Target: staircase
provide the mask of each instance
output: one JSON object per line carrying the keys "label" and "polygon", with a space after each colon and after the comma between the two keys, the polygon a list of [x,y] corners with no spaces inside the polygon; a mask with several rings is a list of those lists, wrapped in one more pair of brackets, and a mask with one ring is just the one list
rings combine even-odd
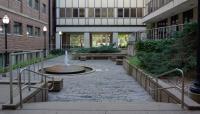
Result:
{"label": "staircase", "polygon": [[175,104],[164,103],[148,102],[136,102],[132,103],[122,102],[116,102],[112,103],[108,102],[72,102],[74,103],[68,102],[39,102],[41,103],[36,103],[24,104],[24,105],[23,109],[21,109],[10,111],[2,111],[3,114],[50,114],[148,114],[186,114],[196,114],[200,112],[191,111],[193,112],[191,112],[182,110],[179,105]]}

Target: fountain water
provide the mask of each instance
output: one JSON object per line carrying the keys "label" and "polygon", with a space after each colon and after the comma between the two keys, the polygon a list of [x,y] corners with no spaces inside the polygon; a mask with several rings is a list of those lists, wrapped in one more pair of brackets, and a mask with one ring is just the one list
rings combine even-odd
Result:
{"label": "fountain water", "polygon": [[66,66],[69,66],[69,62],[68,64],[69,60],[68,58],[68,54],[67,49],[65,52],[64,63]]}
{"label": "fountain water", "polygon": [[69,52],[65,51],[64,64],[65,65],[57,65],[45,68],[44,69],[45,73],[50,74],[73,74],[84,73],[88,71],[91,71],[92,69],[93,68],[83,66],[75,65],[70,65],[69,62],[68,53]]}

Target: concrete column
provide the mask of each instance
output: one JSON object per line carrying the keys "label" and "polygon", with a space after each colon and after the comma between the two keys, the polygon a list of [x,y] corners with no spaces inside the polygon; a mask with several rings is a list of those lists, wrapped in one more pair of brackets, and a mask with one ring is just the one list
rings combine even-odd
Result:
{"label": "concrete column", "polygon": [[116,44],[117,47],[118,45],[118,33],[113,33],[113,39],[112,37],[113,41],[112,42]]}
{"label": "concrete column", "polygon": [[61,39],[59,33],[56,33],[56,49],[60,49],[60,45]]}
{"label": "concrete column", "polygon": [[198,8],[196,6],[193,10],[193,21],[196,22],[197,22],[198,16]]}
{"label": "concrete column", "polygon": [[86,48],[90,48],[90,33],[84,33],[84,47]]}

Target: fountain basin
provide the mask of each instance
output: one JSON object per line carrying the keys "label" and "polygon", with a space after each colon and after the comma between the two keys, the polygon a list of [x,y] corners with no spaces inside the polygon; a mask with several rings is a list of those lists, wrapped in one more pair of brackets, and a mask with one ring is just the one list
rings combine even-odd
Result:
{"label": "fountain basin", "polygon": [[85,72],[85,68],[81,66],[73,65],[54,65],[56,66],[52,66],[50,67],[44,68],[44,72],[48,74],[76,74]]}
{"label": "fountain basin", "polygon": [[44,68],[44,72],[47,74],[80,74],[89,72],[93,70],[92,68],[83,66],[75,65],[57,65],[53,66]]}

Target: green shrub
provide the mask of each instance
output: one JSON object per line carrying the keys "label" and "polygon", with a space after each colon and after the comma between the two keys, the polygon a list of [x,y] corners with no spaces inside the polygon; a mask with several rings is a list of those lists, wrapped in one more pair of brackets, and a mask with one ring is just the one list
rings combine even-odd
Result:
{"label": "green shrub", "polygon": [[117,48],[113,48],[115,47],[112,45],[109,46],[102,46],[98,47],[86,48],[82,48],[75,50],[74,51],[78,53],[116,53],[121,51]]}
{"label": "green shrub", "polygon": [[[173,39],[163,40],[156,40],[138,41],[136,44],[136,50],[137,62],[138,66],[142,68],[148,72],[154,74],[158,74],[171,70],[175,68],[179,68],[183,69],[185,73],[195,71],[196,67],[196,58],[197,40],[197,31],[196,33],[197,27],[197,23],[191,23],[186,25],[182,32],[177,32],[177,36]],[[134,58],[131,63],[136,64]]]}
{"label": "green shrub", "polygon": [[55,55],[64,55],[65,54],[65,50],[63,49],[53,49],[55,50],[51,50],[50,53],[50,54]]}

